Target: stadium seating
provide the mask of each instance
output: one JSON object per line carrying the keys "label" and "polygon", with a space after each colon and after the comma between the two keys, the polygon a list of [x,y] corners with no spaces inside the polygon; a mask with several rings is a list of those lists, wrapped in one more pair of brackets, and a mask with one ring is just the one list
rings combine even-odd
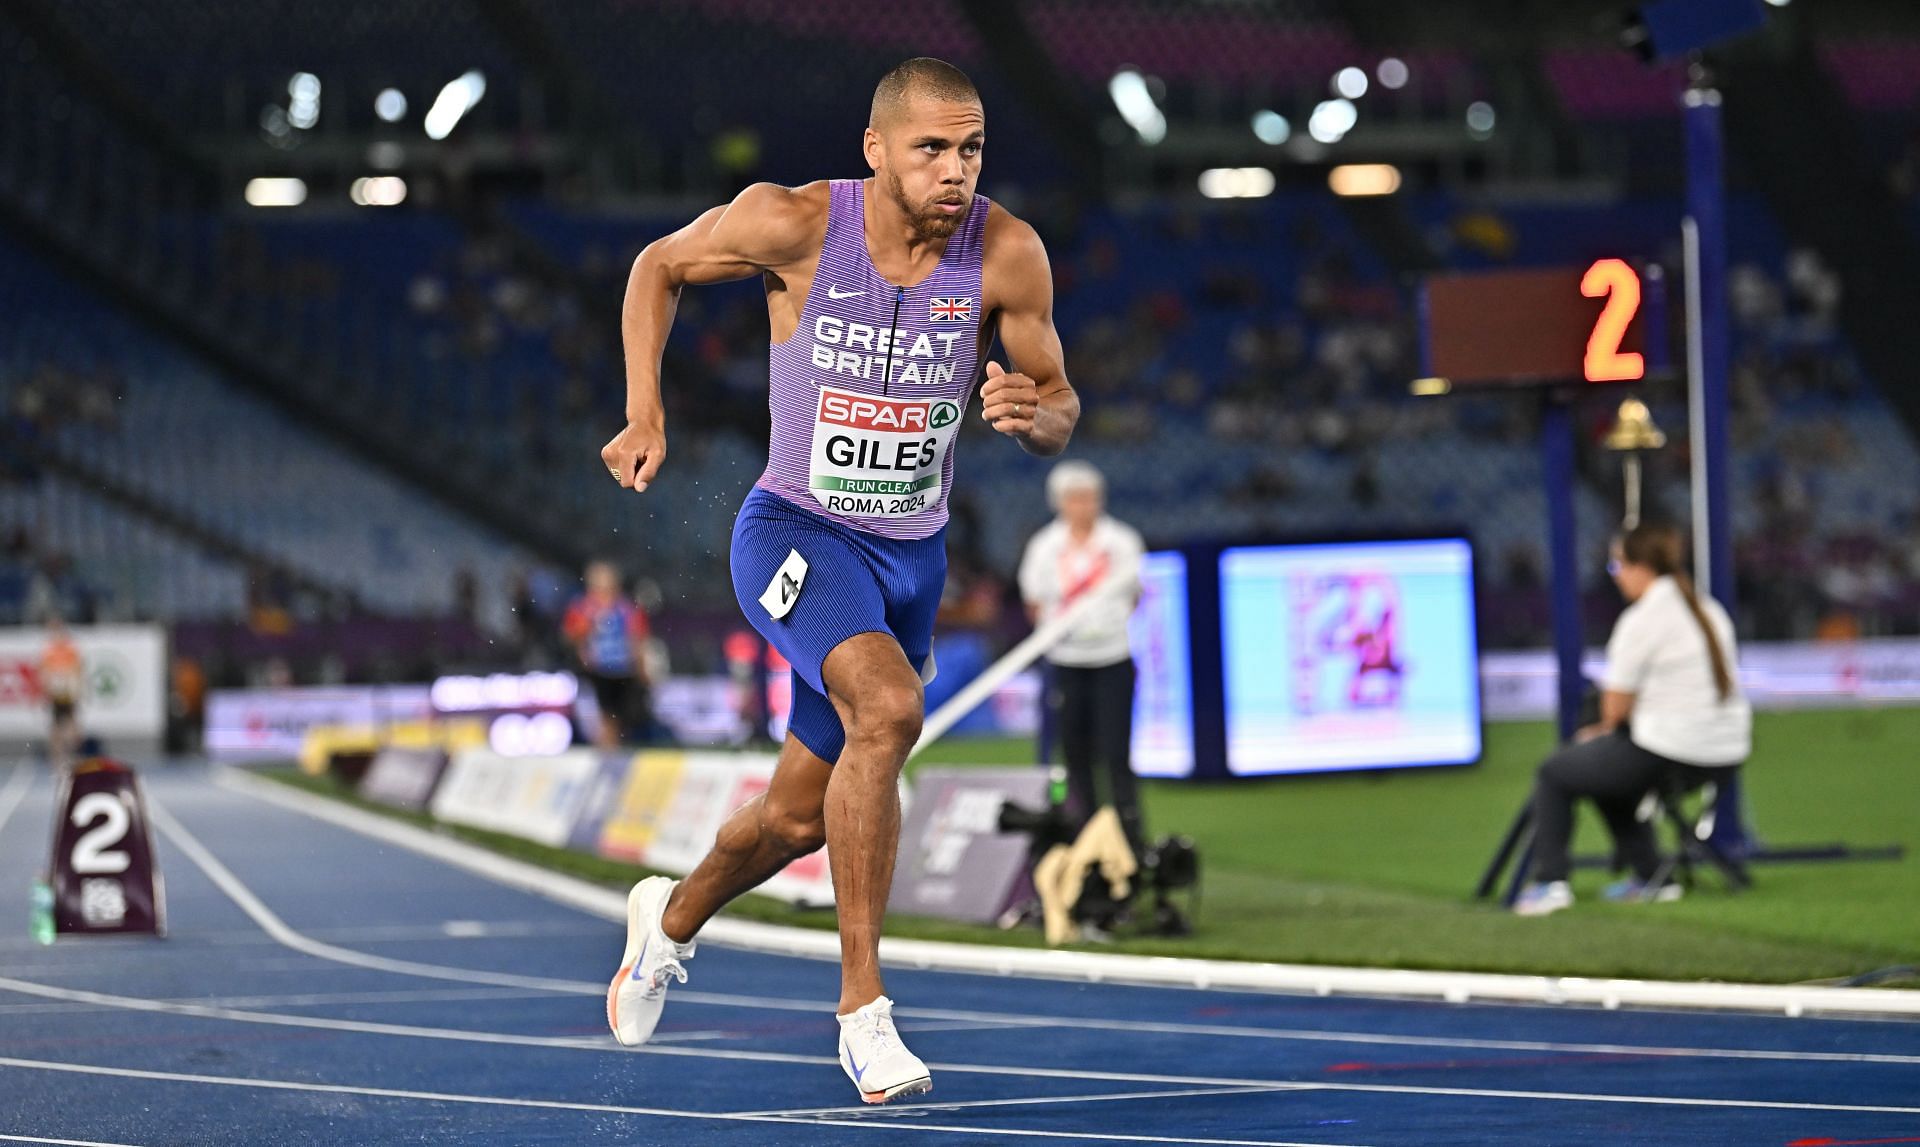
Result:
{"label": "stadium seating", "polygon": [[28,481],[0,481],[0,538],[19,537],[26,543],[21,552],[0,555],[0,625],[32,620],[36,581],[48,560],[71,563],[71,586],[56,578],[47,579],[52,602],[63,614],[103,621],[154,618],[227,618],[239,616],[246,602],[246,572],[232,563],[212,558],[144,516],[117,507],[72,479],[41,473]]}
{"label": "stadium seating", "polygon": [[261,114],[268,105],[289,108],[289,81],[298,72],[314,73],[322,82],[319,112],[328,129],[347,122],[374,125],[374,94],[390,86],[402,90],[418,120],[442,85],[475,67],[485,74],[490,93],[473,113],[477,121],[511,123],[520,95],[516,56],[469,0],[405,0],[348,6],[293,4],[233,5],[196,0],[171,0],[162,10],[140,0],[63,0],[50,7],[69,33],[92,46],[120,83],[164,118],[191,131],[226,130],[254,134],[267,128]]}
{"label": "stadium seating", "polygon": [[[17,410],[39,371],[56,369],[55,388],[74,378],[105,391],[96,416],[53,416],[28,428],[59,455],[126,485],[197,525],[355,594],[367,608],[397,614],[439,614],[451,609],[455,573],[468,569],[484,590],[483,617],[503,625],[508,571],[531,560],[436,503],[300,426],[271,406],[234,388],[206,366],[154,337],[26,251],[0,246],[10,269],[0,295],[9,315],[8,336],[0,345],[0,407]],[[181,560],[158,571],[165,584],[153,590],[153,601],[186,599],[208,607],[235,607],[231,579],[209,578],[183,546],[149,547],[151,552]],[[16,511],[26,514],[37,497],[48,498],[46,511],[92,546],[75,552],[111,559],[100,523],[118,520],[112,513],[92,514],[83,496],[69,509],[58,499],[72,484],[61,482],[12,492]],[[66,333],[84,327],[91,335],[78,345]],[[65,529],[53,542],[72,549]]]}

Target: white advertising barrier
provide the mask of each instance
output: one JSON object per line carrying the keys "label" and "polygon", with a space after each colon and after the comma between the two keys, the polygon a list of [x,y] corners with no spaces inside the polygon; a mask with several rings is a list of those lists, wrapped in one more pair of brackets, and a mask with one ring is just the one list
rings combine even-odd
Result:
{"label": "white advertising barrier", "polygon": [[[82,660],[85,688],[78,707],[78,719],[85,732],[107,738],[160,739],[164,733],[167,709],[167,644],[165,631],[158,626],[116,625],[74,628],[69,632]],[[50,715],[39,666],[49,639],[43,627],[0,627],[0,741],[40,740],[48,734]]]}
{"label": "white advertising barrier", "polygon": [[[657,831],[641,850],[641,864],[673,873],[688,873],[707,855],[728,815],[769,787],[777,758],[764,754],[686,753],[677,787]],[[833,890],[826,848],[794,861],[759,887],[756,891],[798,905],[821,906],[833,904]]]}
{"label": "white advertising barrier", "polygon": [[505,756],[489,749],[468,749],[455,756],[434,795],[430,810],[437,819],[523,838],[553,847],[565,846],[591,792],[600,767],[598,754],[588,749],[571,750],[551,756]]}
{"label": "white advertising barrier", "polygon": [[[1920,703],[1920,638],[1886,638],[1830,643],[1749,643],[1741,645],[1739,676],[1746,694],[1756,710],[1780,710]],[[1480,662],[1484,711],[1487,720],[1539,720],[1552,718],[1556,704],[1556,666],[1552,654],[1543,651],[1483,654]],[[1586,678],[1598,683],[1605,670],[1604,652],[1590,649],[1582,661]]]}
{"label": "white advertising barrier", "polygon": [[306,732],[320,726],[375,728],[398,723],[426,721],[433,713],[428,686],[421,685],[328,686],[257,689],[210,690],[207,702],[205,738],[208,754],[215,760],[231,762],[290,760],[298,757]]}

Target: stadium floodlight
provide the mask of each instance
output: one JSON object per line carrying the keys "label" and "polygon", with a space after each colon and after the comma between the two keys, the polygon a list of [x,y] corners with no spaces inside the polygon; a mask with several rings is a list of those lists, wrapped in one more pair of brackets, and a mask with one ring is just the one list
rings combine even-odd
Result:
{"label": "stadium floodlight", "polygon": [[292,127],[301,130],[311,129],[317,123],[320,107],[321,83],[317,76],[306,72],[294,74],[288,85],[290,101],[287,113],[288,121]]}
{"label": "stadium floodlight", "polygon": [[302,179],[291,177],[258,177],[249,180],[245,188],[245,201],[253,207],[291,207],[301,205],[307,197],[307,187]]}
{"label": "stadium floodlight", "polygon": [[1391,90],[1396,90],[1405,86],[1410,77],[1410,71],[1407,64],[1398,57],[1386,57],[1380,61],[1375,72],[1382,86]]}
{"label": "stadium floodlight", "polygon": [[444,140],[461,119],[486,93],[486,80],[479,70],[470,70],[443,87],[424,119],[424,128],[428,137],[435,140]]}
{"label": "stadium floodlight", "polygon": [[1388,164],[1348,164],[1334,167],[1329,173],[1329,188],[1336,195],[1345,197],[1388,196],[1397,191],[1401,183],[1401,173],[1395,166]]}
{"label": "stadium floodlight", "polygon": [[1272,194],[1276,185],[1274,173],[1270,169],[1259,167],[1216,168],[1203,171],[1198,178],[1198,189],[1203,196],[1210,198],[1260,198]]}
{"label": "stadium floodlight", "polygon": [[1493,132],[1496,121],[1495,112],[1491,105],[1484,101],[1476,101],[1469,105],[1466,114],[1466,123],[1470,133],[1475,139],[1487,139]]}
{"label": "stadium floodlight", "polygon": [[1358,116],[1357,107],[1349,100],[1342,98],[1324,101],[1315,107],[1308,121],[1308,133],[1317,142],[1327,144],[1339,142],[1357,123]]}
{"label": "stadium floodlight", "polygon": [[1285,116],[1269,109],[1262,109],[1254,114],[1251,123],[1254,134],[1261,142],[1271,145],[1284,144],[1291,135],[1291,125]]}
{"label": "stadium floodlight", "polygon": [[395,176],[374,176],[355,179],[350,188],[350,197],[353,203],[360,206],[386,207],[397,205],[404,201],[408,187],[402,178]]}
{"label": "stadium floodlight", "polygon": [[1139,71],[1129,68],[1117,72],[1109,82],[1109,94],[1121,116],[1136,133],[1141,142],[1151,145],[1161,142],[1166,136],[1167,126],[1165,116],[1157,105],[1145,77]]}
{"label": "stadium floodlight", "polygon": [[408,107],[408,102],[404,93],[395,88],[385,88],[376,96],[374,107],[375,113],[383,122],[394,123],[405,117]]}
{"label": "stadium floodlight", "polygon": [[1368,89],[1369,83],[1365,71],[1358,67],[1349,66],[1339,70],[1335,75],[1332,82],[1332,89],[1336,95],[1351,100],[1364,96]]}

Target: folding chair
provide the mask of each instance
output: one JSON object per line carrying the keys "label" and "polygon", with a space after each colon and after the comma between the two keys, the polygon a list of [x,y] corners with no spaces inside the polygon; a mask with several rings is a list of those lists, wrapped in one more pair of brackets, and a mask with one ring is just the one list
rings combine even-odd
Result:
{"label": "folding chair", "polygon": [[[1663,857],[1662,866],[1650,883],[1656,887],[1675,877],[1690,891],[1694,884],[1694,865],[1705,864],[1719,870],[1731,892],[1751,888],[1752,880],[1743,859],[1729,853],[1711,839],[1719,800],[1725,788],[1711,779],[1703,783],[1679,769],[1665,770],[1643,801],[1637,814],[1643,822],[1662,820],[1673,829],[1677,844],[1671,857]],[[1697,792],[1699,801],[1691,813],[1686,801]],[[1724,775],[1731,780],[1741,765],[1725,768]]]}

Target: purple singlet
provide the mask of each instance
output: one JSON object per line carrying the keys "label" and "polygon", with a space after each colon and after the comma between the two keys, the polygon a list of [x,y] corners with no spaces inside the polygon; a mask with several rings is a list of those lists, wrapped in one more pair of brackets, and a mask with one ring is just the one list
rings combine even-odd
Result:
{"label": "purple singlet", "polygon": [[946,525],[953,468],[952,447],[979,374],[983,237],[990,201],[977,193],[931,276],[917,286],[902,288],[885,280],[871,262],[864,232],[864,183],[855,179],[832,181],[829,221],[818,266],[795,333],[787,341],[771,345],[769,398],[772,426],[768,466],[757,485],[785,499],[880,537],[908,540],[928,537]]}

